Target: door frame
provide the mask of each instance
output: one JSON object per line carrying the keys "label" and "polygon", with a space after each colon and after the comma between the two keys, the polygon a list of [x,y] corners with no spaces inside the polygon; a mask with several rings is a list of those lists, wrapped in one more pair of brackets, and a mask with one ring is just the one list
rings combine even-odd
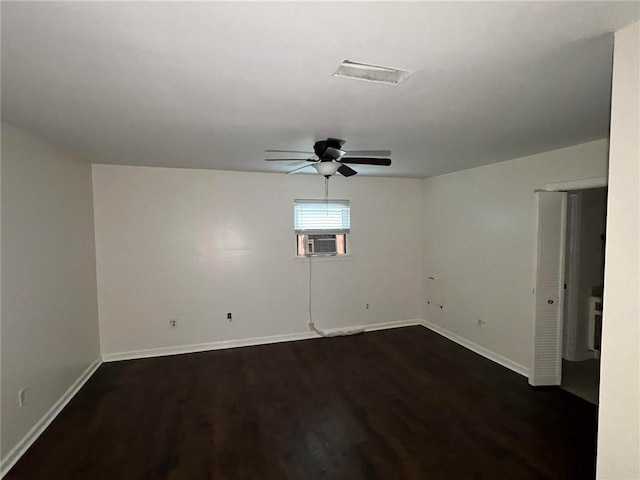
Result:
{"label": "door frame", "polygon": [[595,177],[584,179],[580,179],[557,182],[547,183],[545,187],[542,191],[567,191],[606,187],[608,186],[608,177],[604,176],[605,177]]}

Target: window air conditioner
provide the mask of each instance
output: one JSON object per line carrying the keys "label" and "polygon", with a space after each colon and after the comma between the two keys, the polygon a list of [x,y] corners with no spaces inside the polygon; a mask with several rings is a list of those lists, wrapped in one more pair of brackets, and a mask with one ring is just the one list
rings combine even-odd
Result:
{"label": "window air conditioner", "polygon": [[337,254],[336,238],[335,234],[331,235],[321,234],[308,235],[307,244],[308,248],[307,250],[309,254]]}

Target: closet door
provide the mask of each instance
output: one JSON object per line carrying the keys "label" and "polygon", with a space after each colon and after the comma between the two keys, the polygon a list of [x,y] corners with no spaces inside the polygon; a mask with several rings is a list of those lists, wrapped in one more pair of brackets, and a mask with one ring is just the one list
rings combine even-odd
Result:
{"label": "closet door", "polygon": [[561,385],[562,349],[563,297],[564,279],[567,193],[563,192],[537,192],[538,216],[538,229],[536,266],[535,301],[534,352],[529,382],[532,386]]}

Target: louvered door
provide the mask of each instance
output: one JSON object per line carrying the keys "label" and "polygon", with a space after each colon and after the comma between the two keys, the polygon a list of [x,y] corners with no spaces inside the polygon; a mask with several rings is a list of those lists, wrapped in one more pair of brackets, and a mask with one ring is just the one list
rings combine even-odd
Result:
{"label": "louvered door", "polygon": [[537,192],[538,208],[538,237],[536,271],[535,305],[534,353],[529,382],[532,386],[561,385],[562,352],[562,339],[564,268],[566,225],[566,210],[567,194],[563,192]]}

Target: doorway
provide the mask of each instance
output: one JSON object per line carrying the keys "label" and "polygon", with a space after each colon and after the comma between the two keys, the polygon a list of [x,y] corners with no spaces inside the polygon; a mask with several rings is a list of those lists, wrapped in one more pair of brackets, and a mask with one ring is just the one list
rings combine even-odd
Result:
{"label": "doorway", "polygon": [[561,388],[594,404],[598,404],[600,372],[600,343],[602,328],[602,298],[604,282],[604,272],[607,193],[607,187],[569,191],[567,200],[563,320],[562,337],[562,363]]}
{"label": "doorway", "polygon": [[[536,190],[537,211],[537,242],[533,296],[534,327],[533,336],[533,355],[528,382],[533,386],[563,386],[563,361],[573,362],[565,366],[569,376],[564,383],[564,388],[574,388],[570,385],[576,380],[581,387],[585,385],[584,378],[596,386],[590,388],[592,395],[582,394],[579,386],[572,390],[591,401],[597,401],[597,377],[591,373],[599,374],[599,359],[603,280],[592,272],[604,272],[604,219],[606,212],[606,194],[607,178],[596,178],[548,184],[545,190]],[[591,234],[588,243],[583,246],[581,231],[598,230],[596,248]],[[589,268],[581,265],[586,262],[599,267]],[[581,246],[586,260],[580,258]],[[578,374],[572,374],[572,370],[578,370]]]}

